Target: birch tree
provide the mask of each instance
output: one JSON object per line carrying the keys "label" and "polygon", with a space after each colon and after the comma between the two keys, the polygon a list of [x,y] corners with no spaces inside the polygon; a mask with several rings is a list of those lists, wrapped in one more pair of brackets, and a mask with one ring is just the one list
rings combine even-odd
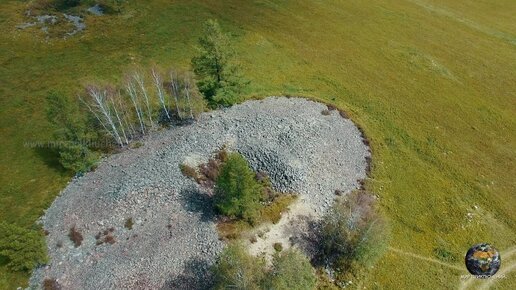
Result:
{"label": "birch tree", "polygon": [[141,108],[139,102],[138,95],[136,89],[132,80],[128,80],[126,84],[126,91],[128,94],[131,100],[140,125],[140,129],[142,134],[145,134],[145,129],[146,129],[145,125],[143,121],[143,116]]}
{"label": "birch tree", "polygon": [[159,101],[169,121],[171,121],[171,118],[169,114],[168,109],[166,105],[166,95],[164,91],[163,90],[163,80],[161,76],[157,71],[156,69],[152,69],[152,75],[154,83],[154,85],[156,89]]}
{"label": "birch tree", "polygon": [[179,107],[180,89],[180,85],[177,76],[177,72],[173,71],[170,73],[171,85],[171,94],[173,95],[175,102],[176,112],[179,119],[182,119],[181,114]]}
{"label": "birch tree", "polygon": [[[114,100],[115,99],[115,95],[111,95],[111,98],[110,98],[113,110],[115,114],[118,125],[119,128],[122,133],[121,137],[123,137],[123,140],[126,145],[129,144],[129,140],[127,136],[126,131],[125,124],[122,122],[123,114],[121,118]],[[121,98],[119,90],[116,94],[116,98],[119,100]],[[118,106],[121,106],[122,102],[118,102]]]}
{"label": "birch tree", "polygon": [[191,119],[194,119],[193,110],[192,104],[190,96],[190,89],[191,91],[190,83],[187,77],[185,77],[184,85],[185,95],[187,100],[190,116]]}
{"label": "birch tree", "polygon": [[133,77],[139,87],[141,93],[146,105],[148,118],[149,118],[151,128],[154,124],[152,118],[152,112],[149,100],[149,98],[143,77],[138,72],[134,72]]}
{"label": "birch tree", "polygon": [[116,124],[115,117],[109,104],[109,99],[108,95],[107,90],[103,89],[93,86],[88,86],[86,89],[91,101],[90,102],[84,101],[90,111],[93,113],[102,125],[114,139],[117,144],[122,148],[125,144],[120,134],[119,129]]}

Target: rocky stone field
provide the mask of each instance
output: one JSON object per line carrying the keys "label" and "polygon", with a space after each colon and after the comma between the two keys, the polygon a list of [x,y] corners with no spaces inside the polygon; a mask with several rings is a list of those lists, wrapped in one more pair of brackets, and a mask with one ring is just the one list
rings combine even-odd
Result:
{"label": "rocky stone field", "polygon": [[[263,170],[269,174],[275,188],[281,192],[297,192],[305,206],[319,215],[327,210],[334,198],[336,189],[346,193],[359,186],[359,180],[366,177],[367,160],[370,156],[369,148],[364,144],[361,133],[351,121],[342,117],[337,110],[327,110],[326,105],[299,98],[270,97],[266,99],[250,101],[222,110],[205,113],[194,124],[160,130],[143,140],[143,146],[110,156],[102,161],[96,170],[71,181],[40,220],[46,232],[50,263],[34,271],[30,282],[32,287],[41,287],[44,279],[56,279],[63,289],[183,289],[206,288],[210,280],[206,271],[225,244],[218,239],[211,204],[194,181],[183,176],[179,167],[184,163],[195,165],[206,161],[216,150],[225,145],[228,149],[240,152],[255,170]],[[72,226],[84,238],[77,248],[69,237]]]}

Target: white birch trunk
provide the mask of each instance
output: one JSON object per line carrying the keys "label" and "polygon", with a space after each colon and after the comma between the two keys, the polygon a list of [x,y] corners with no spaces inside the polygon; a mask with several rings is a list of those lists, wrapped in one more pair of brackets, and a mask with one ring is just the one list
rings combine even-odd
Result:
{"label": "white birch trunk", "polygon": [[172,72],[170,78],[171,76],[171,90],[173,97],[174,95],[176,111],[179,119],[182,119],[179,107],[178,94],[179,96],[179,84],[177,83],[177,79],[174,72]]}
{"label": "white birch trunk", "polygon": [[191,102],[189,90],[190,90],[190,86],[189,82],[187,78],[185,78],[185,93],[187,100],[190,113],[190,118],[193,119],[194,119],[192,104]]}
{"label": "white birch trunk", "polygon": [[133,77],[139,86],[142,94],[145,101],[146,106],[147,110],[147,113],[151,126],[155,126],[154,125],[152,118],[152,113],[150,105],[149,99],[146,88],[145,89],[145,84],[143,79],[138,72],[135,72],[133,76]]}
{"label": "white birch trunk", "polygon": [[130,144],[125,131],[124,125],[122,122],[115,104],[112,95],[111,100],[111,101],[115,115],[119,125],[119,127],[122,133],[123,141],[125,142],[125,146],[126,145]]}
{"label": "white birch trunk", "polygon": [[112,116],[111,111],[108,104],[106,99],[107,95],[106,90],[102,91],[97,88],[93,87],[89,87],[88,90],[89,95],[91,96],[93,100],[95,105],[99,110],[101,115],[105,120],[108,126],[107,127],[111,129],[112,135],[119,146],[123,147],[124,145],[119,133]]}
{"label": "white birch trunk", "polygon": [[165,95],[163,91],[162,86],[163,81],[161,76],[157,71],[153,69],[152,71],[153,81],[154,79],[154,84],[157,90],[159,100],[164,110],[169,121],[171,120],[166,104]]}
{"label": "white birch trunk", "polygon": [[126,86],[127,93],[128,93],[130,97],[136,112],[139,122],[142,134],[145,134],[145,126],[141,112],[141,111],[138,105],[138,99],[135,87],[131,81],[129,81]]}

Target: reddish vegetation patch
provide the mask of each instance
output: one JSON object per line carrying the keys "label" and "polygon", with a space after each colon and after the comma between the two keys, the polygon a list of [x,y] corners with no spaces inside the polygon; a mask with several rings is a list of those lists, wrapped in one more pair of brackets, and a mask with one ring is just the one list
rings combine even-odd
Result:
{"label": "reddish vegetation patch", "polygon": [[105,243],[113,245],[116,241],[115,237],[113,235],[115,228],[111,227],[112,228],[107,229],[102,232],[98,232],[96,236],[95,234],[96,241],[96,246],[101,245]]}
{"label": "reddish vegetation patch", "polygon": [[217,178],[219,174],[220,169],[223,163],[227,160],[228,156],[227,150],[223,147],[216,153],[214,157],[210,159],[207,163],[199,165],[197,169],[186,164],[181,164],[181,170],[184,175],[193,179],[199,184],[204,187],[210,189],[214,187]]}
{"label": "reddish vegetation patch", "polygon": [[60,285],[59,284],[56,279],[55,279],[48,278],[43,281],[43,289],[46,290],[58,290],[62,289]]}
{"label": "reddish vegetation patch", "polygon": [[76,229],[75,224],[70,230],[68,235],[71,241],[74,243],[75,247],[79,247],[82,244],[83,238],[82,234]]}
{"label": "reddish vegetation patch", "polygon": [[333,111],[337,109],[337,107],[331,104],[329,104],[328,103],[327,108],[329,111]]}

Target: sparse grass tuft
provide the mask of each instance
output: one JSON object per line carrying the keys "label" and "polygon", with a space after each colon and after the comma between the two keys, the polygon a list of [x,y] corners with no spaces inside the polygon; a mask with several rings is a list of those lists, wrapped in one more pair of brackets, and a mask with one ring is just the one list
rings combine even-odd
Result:
{"label": "sparse grass tuft", "polygon": [[134,223],[132,218],[128,218],[125,223],[124,226],[126,229],[131,230],[132,230]]}

